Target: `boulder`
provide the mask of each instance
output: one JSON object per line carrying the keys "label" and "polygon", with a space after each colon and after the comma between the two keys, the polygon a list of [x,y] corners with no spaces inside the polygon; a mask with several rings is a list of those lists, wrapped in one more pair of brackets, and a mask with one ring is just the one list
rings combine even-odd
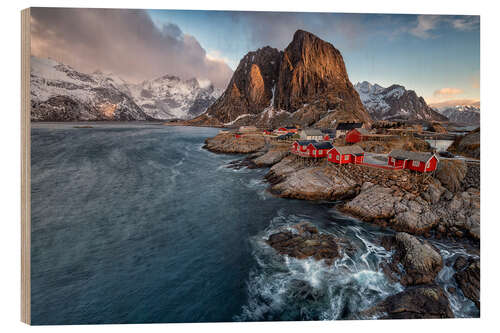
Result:
{"label": "boulder", "polygon": [[286,230],[280,231],[269,236],[267,243],[279,253],[300,259],[304,259],[308,257],[312,257],[316,260],[325,260],[328,264],[332,264],[334,260],[340,256],[339,248],[334,237],[331,235],[324,233],[320,233],[315,226],[308,222],[302,222],[294,226],[293,225],[293,230]]}
{"label": "boulder", "polygon": [[362,317],[371,316],[380,316],[384,319],[427,319],[454,318],[449,301],[444,291],[440,286],[434,285],[424,285],[410,288],[409,288],[397,294],[390,296],[375,306],[365,311],[361,315]]}
{"label": "boulder", "polygon": [[393,190],[390,188],[383,187],[379,185],[374,185],[371,183],[367,182],[362,185],[360,194],[358,195],[352,200],[344,204],[340,210],[358,217],[365,221],[372,221],[378,219],[387,219],[393,217],[395,212],[393,207],[402,199],[399,197],[393,196]]}
{"label": "boulder", "polygon": [[[400,281],[404,286],[412,285],[427,284],[432,283],[443,266],[443,260],[441,256],[433,246],[426,241],[420,241],[417,237],[404,233],[398,233],[388,240],[386,238],[383,245],[388,248],[395,248],[395,250],[390,267],[401,277]],[[399,264],[403,265],[404,271],[400,270]]]}
{"label": "boulder", "polygon": [[441,159],[438,164],[435,174],[435,176],[441,183],[445,187],[452,192],[457,192],[461,187],[462,182],[464,179],[467,172],[467,166],[464,160],[459,160],[455,159],[451,160],[447,159]]}

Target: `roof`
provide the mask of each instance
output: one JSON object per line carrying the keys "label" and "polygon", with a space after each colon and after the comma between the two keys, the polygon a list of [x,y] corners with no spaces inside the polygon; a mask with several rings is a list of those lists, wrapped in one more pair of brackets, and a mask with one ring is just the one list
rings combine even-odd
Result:
{"label": "roof", "polygon": [[318,142],[315,140],[299,140],[295,142],[299,143],[297,144],[301,146],[306,146],[310,144]]}
{"label": "roof", "polygon": [[314,128],[309,128],[307,129],[303,129],[303,132],[308,136],[323,136],[323,132],[322,134],[321,130]]}
{"label": "roof", "polygon": [[280,139],[284,139],[294,136],[294,134],[292,133],[288,133],[281,135],[276,138]]}
{"label": "roof", "polygon": [[363,128],[356,128],[356,132],[357,130],[360,134],[364,135],[368,135],[370,134],[369,131]]}
{"label": "roof", "polygon": [[317,149],[329,149],[333,148],[333,145],[328,141],[323,141],[321,142],[310,143]]}
{"label": "roof", "polygon": [[350,130],[356,128],[361,128],[363,124],[364,123],[339,123],[336,128],[336,130]]}
{"label": "roof", "polygon": [[393,149],[389,154],[390,157],[394,157],[395,159],[404,160],[413,160],[417,161],[426,162],[433,156],[436,156],[432,153],[428,152],[414,152],[397,149]]}
{"label": "roof", "polygon": [[298,129],[294,126],[285,126],[287,127],[283,127],[286,129]]}
{"label": "roof", "polygon": [[364,154],[364,151],[360,146],[356,145],[352,145],[350,146],[335,146],[334,148],[342,155],[348,154],[355,155],[359,155]]}
{"label": "roof", "polygon": [[329,129],[321,129],[321,132],[324,134],[334,134],[336,133],[336,129],[332,129],[328,128]]}

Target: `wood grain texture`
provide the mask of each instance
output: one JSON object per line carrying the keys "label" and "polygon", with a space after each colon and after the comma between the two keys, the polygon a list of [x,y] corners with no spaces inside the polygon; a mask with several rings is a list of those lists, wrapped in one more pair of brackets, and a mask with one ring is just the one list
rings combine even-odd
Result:
{"label": "wood grain texture", "polygon": [[31,275],[30,264],[31,258],[30,254],[31,236],[31,182],[31,162],[30,158],[31,154],[30,101],[30,57],[31,53],[30,28],[30,8],[21,11],[21,73],[22,77],[21,84],[21,183],[21,321],[28,324],[31,324]]}

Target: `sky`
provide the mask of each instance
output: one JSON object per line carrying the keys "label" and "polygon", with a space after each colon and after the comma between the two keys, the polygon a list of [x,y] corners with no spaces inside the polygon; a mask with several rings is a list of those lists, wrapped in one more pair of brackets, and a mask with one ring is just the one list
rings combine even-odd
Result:
{"label": "sky", "polygon": [[267,45],[283,50],[292,39],[293,33],[298,29],[306,30],[331,43],[342,53],[351,82],[369,81],[386,87],[397,83],[415,91],[430,104],[450,100],[479,100],[480,40],[480,16],[454,16],[322,13],[258,12],[151,10],[83,9],[38,9],[32,10],[32,55],[54,58],[83,71],[100,70],[114,73],[130,81],[139,81],[169,74],[186,78],[196,77],[201,81],[210,81],[220,88],[225,88],[240,60],[246,53]]}

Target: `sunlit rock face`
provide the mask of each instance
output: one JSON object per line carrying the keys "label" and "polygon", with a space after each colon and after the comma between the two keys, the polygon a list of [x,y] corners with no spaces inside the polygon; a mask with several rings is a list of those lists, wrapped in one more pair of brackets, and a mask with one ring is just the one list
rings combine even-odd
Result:
{"label": "sunlit rock face", "polygon": [[198,124],[243,125],[274,126],[299,124],[303,126],[317,126],[328,127],[342,121],[360,121],[370,125],[371,118],[364,108],[358,94],[349,80],[342,56],[333,45],[322,40],[309,32],[299,30],[294,34],[293,39],[283,52],[267,47],[248,53],[240,62],[224,94],[208,109],[206,113],[195,119],[190,123]]}

